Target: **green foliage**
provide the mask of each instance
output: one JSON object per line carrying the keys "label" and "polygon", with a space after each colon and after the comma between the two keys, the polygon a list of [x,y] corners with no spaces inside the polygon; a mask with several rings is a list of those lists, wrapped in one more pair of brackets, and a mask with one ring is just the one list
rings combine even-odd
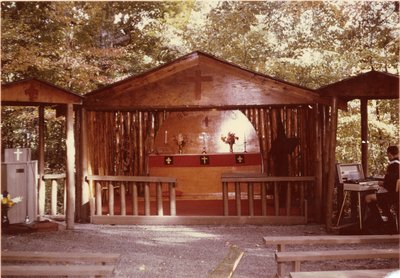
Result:
{"label": "green foliage", "polygon": [[[398,100],[375,100],[369,101],[368,112],[369,131],[368,150],[368,168],[370,175],[384,175],[387,164],[386,150],[389,145],[398,145],[399,141],[399,116],[397,112],[398,108]],[[359,107],[359,101],[353,101],[349,103],[349,111],[339,111],[338,131],[337,140],[336,158],[339,163],[352,163],[356,162],[361,163],[361,123]]]}
{"label": "green foliage", "polygon": [[[31,148],[32,152],[32,160],[38,160],[39,156],[38,149],[38,109],[34,107],[17,107],[3,106],[1,110],[1,115],[2,121],[1,123],[2,149],[7,148]],[[65,140],[65,119],[62,117],[56,118],[54,109],[47,108],[45,111],[45,173],[63,173],[65,170],[65,159],[66,155]]]}

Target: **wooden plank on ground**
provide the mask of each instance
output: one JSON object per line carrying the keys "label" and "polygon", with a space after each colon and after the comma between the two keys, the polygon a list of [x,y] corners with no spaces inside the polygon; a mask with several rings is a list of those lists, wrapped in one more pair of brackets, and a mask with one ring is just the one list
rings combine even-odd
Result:
{"label": "wooden plank on ground", "polygon": [[211,278],[224,277],[228,278],[232,276],[244,253],[244,252],[240,250],[237,246],[233,245],[229,246],[229,251],[227,255],[210,274],[208,277]]}
{"label": "wooden plank on ground", "polygon": [[400,271],[395,269],[372,269],[368,270],[354,270],[332,271],[326,271],[304,272],[291,272],[289,276],[291,278],[322,278],[320,277],[327,278],[339,278],[337,277],[344,278],[381,278],[385,277],[390,273],[397,271],[396,275],[399,275],[394,277],[400,277]]}
{"label": "wooden plank on ground", "polygon": [[83,277],[92,276],[110,276],[114,269],[114,265],[1,265],[1,274],[5,276],[48,276],[54,277],[55,276],[85,276]]}
{"label": "wooden plank on ground", "polygon": [[15,261],[47,262],[81,262],[100,263],[115,263],[120,256],[119,254],[109,253],[96,253],[74,252],[49,252],[27,251],[2,251],[1,256],[1,261],[3,262],[12,261],[17,262]]}

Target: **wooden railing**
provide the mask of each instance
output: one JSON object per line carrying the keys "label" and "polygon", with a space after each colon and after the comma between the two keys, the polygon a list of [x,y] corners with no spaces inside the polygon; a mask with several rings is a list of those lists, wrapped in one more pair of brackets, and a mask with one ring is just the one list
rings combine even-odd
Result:
{"label": "wooden railing", "polygon": [[264,174],[250,173],[225,173],[221,175],[223,198],[224,215],[229,216],[229,184],[233,184],[234,188],[236,208],[237,216],[241,216],[242,212],[241,205],[242,202],[241,197],[242,193],[241,188],[241,184],[246,184],[247,188],[249,215],[254,216],[255,215],[254,206],[255,195],[254,190],[256,185],[260,186],[259,194],[261,201],[261,216],[267,216],[267,192],[269,186],[273,186],[273,195],[275,216],[279,216],[279,210],[280,206],[279,201],[279,186],[286,186],[286,197],[285,201],[286,205],[286,215],[290,217],[292,193],[292,185],[300,185],[300,214],[307,216],[307,201],[305,198],[305,186],[315,183],[315,177],[311,176],[300,176],[286,177],[268,176]]}
{"label": "wooden railing", "polygon": [[132,214],[136,216],[139,215],[139,205],[138,186],[141,185],[144,189],[144,214],[149,217],[150,213],[150,187],[154,185],[156,194],[157,215],[161,216],[164,215],[163,204],[162,187],[164,184],[168,185],[170,211],[170,215],[175,216],[176,214],[176,196],[175,194],[176,178],[170,177],[140,176],[108,176],[92,175],[85,178],[90,184],[91,182],[90,188],[94,188],[95,205],[94,209],[95,211],[94,215],[102,215],[102,196],[103,190],[108,192],[108,209],[109,215],[114,215],[114,188],[119,185],[120,195],[121,215],[126,215],[126,189],[131,186],[132,200]]}
{"label": "wooden railing", "polygon": [[[39,207],[39,211],[45,212],[46,203],[50,202],[50,214],[47,213],[47,215],[54,216],[61,214],[65,215],[66,203],[66,185],[65,181],[66,177],[66,174],[47,174],[43,176],[43,180],[46,181],[50,180],[51,182],[50,200],[46,199],[46,193],[45,195],[46,189],[43,189],[44,194],[39,194],[38,201]],[[63,198],[63,210],[60,214],[57,209],[58,198]],[[62,191],[58,195],[58,187],[62,185]],[[43,184],[46,186],[46,183]]]}

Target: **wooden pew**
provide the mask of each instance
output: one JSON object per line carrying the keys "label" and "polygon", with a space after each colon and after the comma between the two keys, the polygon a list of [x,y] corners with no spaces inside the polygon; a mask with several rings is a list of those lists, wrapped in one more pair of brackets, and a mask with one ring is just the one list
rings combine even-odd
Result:
{"label": "wooden pew", "polygon": [[[399,249],[364,249],[362,250],[339,250],[317,251],[307,251],[285,252],[275,252],[275,258],[278,263],[285,263],[292,262],[292,271],[296,272],[300,271],[301,262],[308,261],[336,260],[351,260],[374,259],[400,259]],[[283,277],[283,273],[277,273],[278,277]]]}
{"label": "wooden pew", "polygon": [[[400,243],[400,235],[349,235],[345,236],[335,235],[323,235],[321,236],[273,236],[263,237],[263,240],[266,245],[277,245],[277,251],[280,252],[285,251],[285,245],[296,245],[319,244],[360,244],[383,243]],[[277,275],[283,275],[284,271],[283,266],[283,262],[277,262]]]}
{"label": "wooden pew", "polygon": [[30,277],[35,276],[52,276],[50,277],[59,276],[99,277],[111,276],[115,267],[111,265],[44,265],[36,265],[2,265],[1,270],[1,274],[5,276],[15,276],[19,277],[28,276]]}
{"label": "wooden pew", "polygon": [[356,270],[334,271],[324,271],[302,272],[294,272],[290,273],[289,277],[292,278],[322,278],[320,277],[327,278],[339,278],[337,277],[344,278],[383,278],[390,273],[396,271],[400,271],[395,269],[370,269],[366,270]]}
{"label": "wooden pew", "polygon": [[324,235],[322,236],[273,236],[263,237],[263,240],[266,245],[276,245],[278,252],[285,251],[285,245],[294,245],[317,244],[360,244],[383,243],[400,243],[400,235],[349,235],[345,236],[335,235]]}
{"label": "wooden pew", "polygon": [[1,268],[2,275],[19,276],[88,276],[92,277],[99,276],[107,276],[112,275],[115,265],[120,256],[119,254],[105,253],[66,252],[11,251],[2,251],[1,258],[2,265]]}

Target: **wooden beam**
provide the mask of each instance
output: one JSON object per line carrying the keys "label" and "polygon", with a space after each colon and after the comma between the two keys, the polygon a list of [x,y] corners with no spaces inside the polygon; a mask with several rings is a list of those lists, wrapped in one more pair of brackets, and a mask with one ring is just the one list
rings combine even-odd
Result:
{"label": "wooden beam", "polygon": [[128,225],[243,225],[247,224],[256,225],[264,225],[268,224],[273,225],[293,225],[306,224],[306,218],[303,216],[256,216],[252,217],[248,216],[122,216],[118,215],[110,216],[100,216],[96,215],[92,217],[92,224],[105,224]]}
{"label": "wooden beam", "polygon": [[177,179],[173,177],[169,177],[149,176],[111,176],[95,175],[91,175],[86,177],[87,180],[100,181],[104,181],[125,182],[144,182],[153,183],[151,182],[157,183],[161,182],[162,183],[176,183]]}
{"label": "wooden beam", "polygon": [[81,166],[80,164],[82,174],[80,182],[82,187],[81,192],[82,196],[81,197],[81,220],[90,221],[89,216],[90,218],[90,199],[91,197],[89,183],[85,178],[88,174],[88,154],[87,131],[86,110],[82,108],[81,113],[81,125],[80,123],[81,129],[80,137],[81,145],[80,143],[81,162]]}
{"label": "wooden beam", "polygon": [[44,177],[45,159],[45,153],[44,134],[45,124],[44,115],[45,111],[45,107],[41,105],[40,107],[39,105],[39,147],[38,145],[39,153],[39,167],[38,165],[39,176],[38,209],[38,213],[40,218],[43,214],[44,216],[45,198],[45,182],[43,178]]}
{"label": "wooden beam", "polygon": [[317,103],[314,108],[315,134],[315,140],[316,144],[315,149],[315,167],[314,171],[315,179],[314,193],[315,195],[314,200],[315,204],[314,208],[315,216],[315,220],[318,224],[321,222],[322,210],[322,200],[323,196],[322,191],[323,190],[322,179],[323,174],[322,171],[322,145],[321,126],[321,122],[320,107]]}
{"label": "wooden beam", "polygon": [[208,277],[211,278],[228,277],[232,277],[233,274],[236,268],[244,254],[244,252],[234,245],[230,245],[229,247],[229,251],[227,255],[210,274]]}
{"label": "wooden beam", "polygon": [[66,170],[67,182],[67,204],[66,217],[67,229],[74,229],[75,211],[75,175],[74,171],[75,161],[75,151],[74,128],[74,113],[72,104],[67,104],[66,129],[66,147],[67,157],[66,166],[67,172]]}
{"label": "wooden beam", "polygon": [[331,114],[330,128],[329,147],[329,162],[327,194],[327,198],[326,203],[327,201],[326,222],[326,226],[329,233],[332,229],[332,225],[333,205],[333,195],[335,179],[336,172],[335,169],[335,158],[336,142],[337,128],[338,112],[337,103],[338,97],[332,97]]}
{"label": "wooden beam", "polygon": [[361,101],[360,107],[361,113],[361,154],[362,160],[361,158],[362,166],[365,177],[368,177],[368,125],[368,99],[363,98]]}

